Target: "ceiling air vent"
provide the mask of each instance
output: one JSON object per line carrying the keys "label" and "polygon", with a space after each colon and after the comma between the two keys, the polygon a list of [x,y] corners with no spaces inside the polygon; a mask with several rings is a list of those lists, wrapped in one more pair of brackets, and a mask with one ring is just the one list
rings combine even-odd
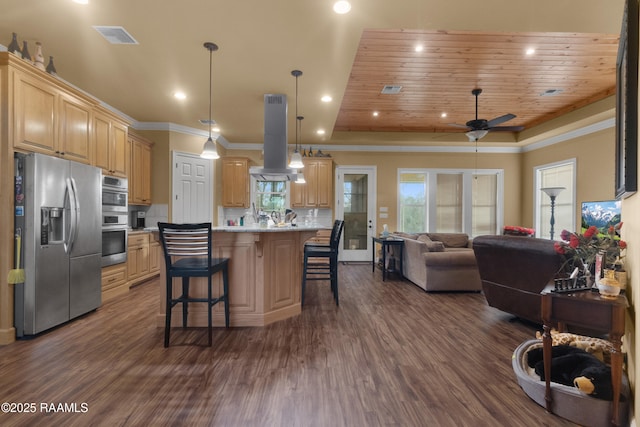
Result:
{"label": "ceiling air vent", "polygon": [[540,92],[540,96],[554,96],[559,94],[563,92],[563,89],[549,89],[547,90],[546,90],[541,93]]}
{"label": "ceiling air vent", "polygon": [[199,122],[203,125],[212,125],[212,126],[217,124],[215,120],[211,119],[212,120],[206,119],[200,119]]}
{"label": "ceiling air vent", "polygon": [[139,44],[123,27],[119,26],[93,26],[104,38],[112,44]]}
{"label": "ceiling air vent", "polygon": [[401,90],[402,86],[398,85],[385,85],[380,93],[385,94],[399,94]]}

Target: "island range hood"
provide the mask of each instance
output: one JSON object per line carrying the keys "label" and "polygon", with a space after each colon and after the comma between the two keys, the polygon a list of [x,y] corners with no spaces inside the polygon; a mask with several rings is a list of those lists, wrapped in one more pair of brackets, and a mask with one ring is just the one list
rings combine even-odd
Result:
{"label": "island range hood", "polygon": [[297,177],[296,170],[287,167],[288,156],[287,155],[287,96],[284,94],[264,94],[264,167],[250,167],[250,174],[256,179],[260,181],[295,181]]}

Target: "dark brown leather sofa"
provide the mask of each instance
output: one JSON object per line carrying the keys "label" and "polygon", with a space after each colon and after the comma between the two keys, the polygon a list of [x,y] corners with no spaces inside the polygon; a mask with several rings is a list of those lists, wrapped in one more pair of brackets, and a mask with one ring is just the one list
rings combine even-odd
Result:
{"label": "dark brown leather sofa", "polygon": [[540,311],[541,298],[540,293],[552,280],[564,263],[564,257],[555,252],[553,241],[539,238],[503,235],[488,235],[476,237],[473,242],[473,248],[476,258],[484,294],[489,305],[518,317],[540,324],[542,323]]}

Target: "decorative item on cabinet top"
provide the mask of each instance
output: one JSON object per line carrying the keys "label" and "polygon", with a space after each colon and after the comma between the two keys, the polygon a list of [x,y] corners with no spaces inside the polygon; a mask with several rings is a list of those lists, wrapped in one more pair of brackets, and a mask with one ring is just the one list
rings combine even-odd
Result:
{"label": "decorative item on cabinet top", "polygon": [[17,39],[17,35],[14,31],[12,34],[12,38],[7,48],[9,52],[14,54],[35,66],[35,67],[52,75],[56,76],[57,72],[53,62],[53,56],[49,56],[49,63],[45,67],[45,61],[42,49],[42,45],[41,42],[35,42],[36,46],[33,59],[29,53],[27,41],[23,39],[23,46],[21,50]]}
{"label": "decorative item on cabinet top", "polygon": [[302,157],[311,157],[328,158],[332,157],[331,154],[325,153],[323,153],[320,149],[315,152],[314,153],[312,147],[310,147],[308,153],[304,150],[303,151]]}

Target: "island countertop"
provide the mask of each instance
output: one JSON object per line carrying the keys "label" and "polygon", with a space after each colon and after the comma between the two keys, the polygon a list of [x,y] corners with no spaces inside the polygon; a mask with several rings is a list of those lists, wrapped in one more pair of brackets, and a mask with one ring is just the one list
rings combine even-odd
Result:
{"label": "island countertop", "polygon": [[[231,226],[213,227],[213,256],[219,258],[229,258],[229,302],[231,326],[262,326],[300,314],[303,249],[305,241],[317,235],[317,230],[330,230],[330,227],[314,224],[281,227],[273,226],[264,228],[256,224],[255,226]],[[190,304],[188,312],[188,326],[207,326],[207,309],[205,304]],[[163,328],[165,319],[165,277],[164,256],[160,261],[160,304],[157,314],[157,325]],[[192,278],[190,288],[193,296],[206,296],[206,278]],[[224,326],[223,306],[219,304],[213,308],[214,326]],[[179,327],[182,323],[181,308],[178,304],[172,317],[172,326]],[[214,294],[219,293],[222,287],[220,277],[218,273],[213,277],[214,283]],[[174,279],[173,292],[177,297],[181,288],[179,279]],[[155,239],[159,239],[158,227],[150,227],[145,229],[153,233]]]}

